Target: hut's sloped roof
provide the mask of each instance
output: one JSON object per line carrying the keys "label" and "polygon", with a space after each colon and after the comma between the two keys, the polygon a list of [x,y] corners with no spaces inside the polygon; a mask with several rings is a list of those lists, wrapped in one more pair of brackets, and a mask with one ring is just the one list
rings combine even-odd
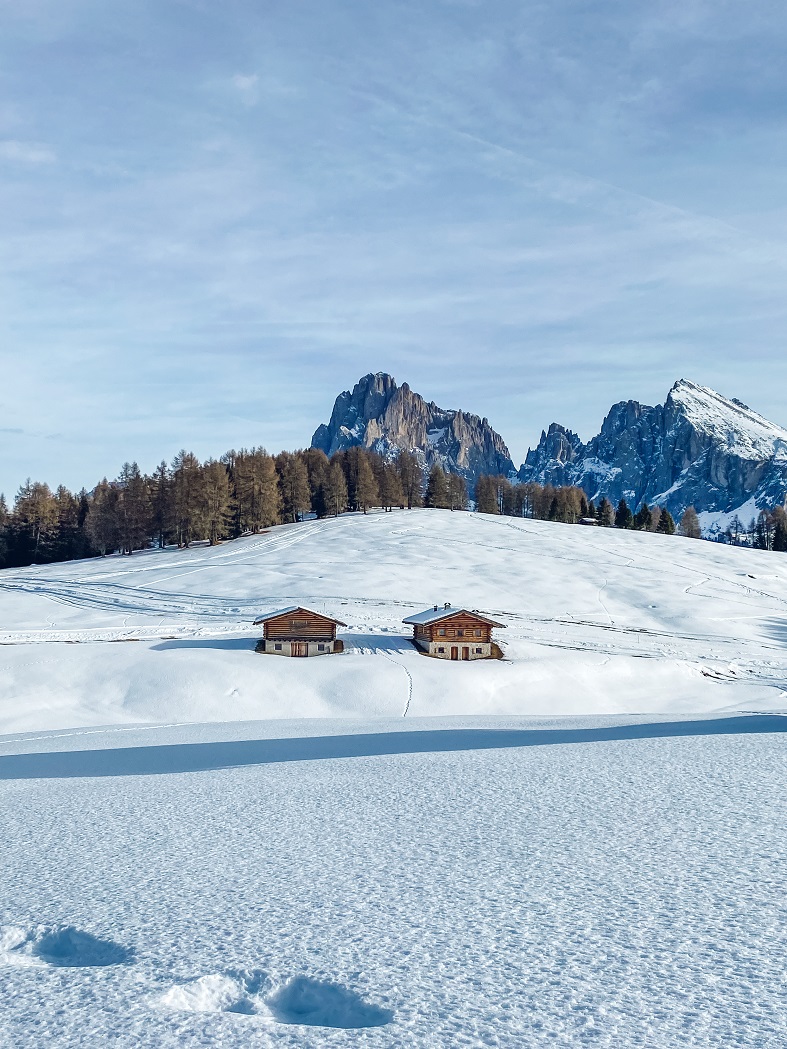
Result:
{"label": "hut's sloped roof", "polygon": [[431,608],[404,619],[402,623],[412,625],[426,625],[444,620],[460,615],[466,615],[485,623],[496,628],[505,628],[505,624],[500,623],[476,611],[462,608],[441,608],[436,609]]}
{"label": "hut's sloped roof", "polygon": [[300,606],[289,606],[265,614],[254,620],[253,625],[258,625],[281,617],[285,617],[297,612],[304,613],[332,622],[339,626],[346,627],[347,624],[324,613],[317,612]]}

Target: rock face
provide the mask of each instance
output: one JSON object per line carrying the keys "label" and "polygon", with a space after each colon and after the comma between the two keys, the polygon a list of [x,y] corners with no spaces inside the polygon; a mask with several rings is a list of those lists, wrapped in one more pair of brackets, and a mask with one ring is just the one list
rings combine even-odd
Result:
{"label": "rock face", "polygon": [[328,455],[353,446],[361,446],[378,452],[387,458],[395,458],[401,450],[414,452],[427,470],[437,461],[446,469],[462,475],[472,483],[482,474],[501,474],[507,476],[515,470],[504,441],[490,426],[486,419],[460,411],[442,409],[413,392],[406,383],[400,386],[386,373],[365,375],[352,390],[341,393],[336,399],[329,423],[320,425],[313,435],[311,446],[322,450]]}
{"label": "rock face", "polygon": [[738,400],[728,400],[713,391],[684,379],[674,384],[663,406],[648,407],[631,400],[613,405],[598,435],[584,446],[575,433],[553,423],[534,450],[530,450],[519,472],[520,481],[579,485],[595,501],[604,496],[615,504],[623,496],[634,508],[644,501],[667,507],[677,519],[690,504],[696,508],[706,532],[725,525],[737,513],[745,525],[761,509],[769,509],[784,502],[787,489],[787,431],[769,422]]}

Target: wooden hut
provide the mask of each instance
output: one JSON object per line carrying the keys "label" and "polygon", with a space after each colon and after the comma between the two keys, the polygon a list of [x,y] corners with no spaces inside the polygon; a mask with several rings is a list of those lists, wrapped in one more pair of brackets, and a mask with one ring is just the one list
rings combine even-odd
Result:
{"label": "wooden hut", "polygon": [[452,608],[449,603],[441,607],[437,605],[422,612],[404,619],[403,623],[414,626],[413,639],[416,646],[429,655],[439,658],[454,660],[466,660],[487,659],[493,657],[493,646],[492,629],[506,626],[476,611]]}
{"label": "wooden hut", "polygon": [[254,625],[263,625],[263,638],[257,647],[257,651],[283,656],[306,657],[343,651],[343,642],[336,638],[337,627],[347,625],[322,613],[317,613],[299,606],[291,606],[267,614],[254,621]]}

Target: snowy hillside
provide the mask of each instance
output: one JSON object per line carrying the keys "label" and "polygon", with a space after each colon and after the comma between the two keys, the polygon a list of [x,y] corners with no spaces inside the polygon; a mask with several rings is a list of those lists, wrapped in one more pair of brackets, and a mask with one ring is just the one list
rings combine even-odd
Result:
{"label": "snowy hillside", "polygon": [[[97,724],[315,717],[413,716],[471,714],[530,714],[767,709],[785,704],[781,688],[787,677],[787,565],[780,556],[667,537],[441,511],[421,510],[347,517],[278,528],[212,549],[201,547],[7,571],[0,574],[0,727],[7,732]],[[401,619],[432,604],[445,602],[485,610],[508,625],[500,634],[506,660],[460,667],[425,658],[412,648]],[[254,654],[256,616],[290,604],[302,604],[345,621],[346,654],[293,662]]]}
{"label": "snowy hillside", "polygon": [[[785,792],[787,645],[787,568],[782,557],[669,537],[428,510],[286,526],[226,545],[5,572],[0,575],[0,802],[4,819],[0,861],[0,1049],[198,1049],[330,1049],[614,1047],[753,1049],[787,1044],[784,966],[787,886]],[[504,622],[504,661],[452,664],[419,655],[405,638],[402,617],[443,599],[487,610]],[[254,654],[255,615],[294,602],[325,610],[348,623],[345,654],[294,660]]]}

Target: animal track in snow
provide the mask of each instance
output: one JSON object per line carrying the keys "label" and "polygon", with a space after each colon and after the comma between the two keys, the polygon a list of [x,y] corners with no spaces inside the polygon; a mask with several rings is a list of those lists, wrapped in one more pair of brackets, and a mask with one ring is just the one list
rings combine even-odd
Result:
{"label": "animal track in snow", "polygon": [[134,951],[108,939],[104,939],[70,925],[38,925],[26,930],[20,927],[8,926],[0,929],[0,961],[14,965],[48,965],[56,967],[100,967],[122,964],[132,960]]}

